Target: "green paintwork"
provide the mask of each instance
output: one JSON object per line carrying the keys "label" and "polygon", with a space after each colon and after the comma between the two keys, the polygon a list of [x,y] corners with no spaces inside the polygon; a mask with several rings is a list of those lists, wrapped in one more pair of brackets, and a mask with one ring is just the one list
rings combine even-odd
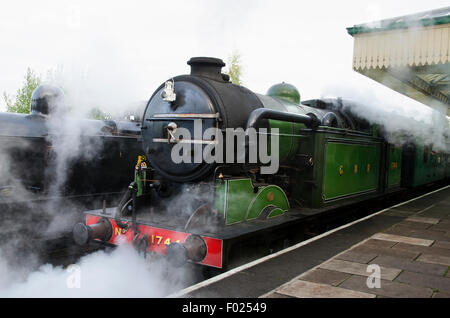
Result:
{"label": "green paintwork", "polygon": [[[272,206],[277,207],[284,211],[289,210],[289,205],[288,200],[285,194],[282,189],[274,185],[269,186],[261,187],[256,195],[253,200],[247,211],[246,220],[258,218],[262,210],[268,206]],[[274,196],[273,200],[269,201],[267,197],[270,192],[272,192]]]}
{"label": "green paintwork", "polygon": [[[268,185],[255,188],[249,178],[227,178],[216,181],[215,208],[224,216],[226,225],[242,222],[254,219],[270,218],[282,215],[290,208],[289,202],[295,203],[295,208],[322,208],[364,199],[375,194],[380,194],[390,188],[398,187],[402,179],[402,149],[389,144],[380,136],[379,127],[374,125],[370,131],[354,131],[346,129],[320,126],[313,130],[307,128],[301,124],[273,120],[269,120],[270,134],[274,133],[273,129],[278,129],[279,138],[279,161],[283,169],[277,177],[286,181],[288,198],[282,189],[274,185]],[[279,104],[275,104],[273,109],[301,114],[301,108],[286,100],[279,100]],[[447,172],[450,165],[442,164],[442,174]],[[437,181],[435,165],[430,171]],[[273,198],[266,195],[272,191]],[[419,175],[427,174],[418,170]],[[417,178],[417,182],[425,182]],[[269,153],[271,148],[269,139]]]}
{"label": "green paintwork", "polygon": [[135,180],[137,187],[137,192],[136,194],[138,197],[143,195],[144,193],[146,178],[146,172],[145,170],[141,170],[141,177],[139,174],[139,170],[137,169],[135,169]]}
{"label": "green paintwork", "polygon": [[244,221],[247,209],[255,195],[253,192],[253,187],[250,179],[240,179],[238,180],[224,180],[228,187],[227,192],[227,198],[225,216],[226,220],[226,224],[229,224]]}
{"label": "green paintwork", "polygon": [[323,196],[325,200],[335,199],[341,197],[368,191],[376,191],[378,183],[379,167],[380,150],[378,146],[367,144],[351,144],[343,142],[328,142],[326,145],[326,159]]}
{"label": "green paintwork", "polygon": [[[380,178],[384,179],[384,170],[380,170],[381,155],[383,154],[382,139],[369,134],[359,133],[350,133],[344,129],[319,127],[319,129],[309,132],[305,131],[301,132],[309,138],[302,138],[296,158],[304,157],[313,159],[313,167],[298,167],[302,169],[294,178],[294,188],[290,191],[292,196],[291,200],[295,200],[299,205],[311,208],[319,208],[332,205],[335,200],[346,200],[357,196],[362,198],[375,191],[381,191]],[[354,172],[354,164],[358,165],[357,175]],[[343,170],[342,176],[338,173],[341,165]],[[367,164],[371,165],[367,173]]]}
{"label": "green paintwork", "polygon": [[379,125],[377,124],[373,124],[372,127],[372,136],[375,137],[379,137]]}
{"label": "green paintwork", "polygon": [[279,208],[275,208],[275,209],[271,211],[267,218],[270,218],[275,217],[281,215],[285,213],[285,210]]}
{"label": "green paintwork", "polygon": [[148,163],[145,156],[138,156],[137,163],[135,167],[134,178],[134,182],[136,183],[137,187],[137,192],[136,194],[138,197],[144,195],[148,191],[147,184],[147,171]]}
{"label": "green paintwork", "polygon": [[276,97],[282,99],[286,100],[293,103],[299,104],[300,102],[300,94],[297,88],[294,86],[290,84],[286,83],[282,82],[284,83],[276,84],[270,87],[267,93],[268,96]]}
{"label": "green paintwork", "polygon": [[389,145],[387,165],[387,186],[390,187],[400,186],[401,180],[401,174],[402,154],[402,147],[397,147],[393,145]]}
{"label": "green paintwork", "polygon": [[415,153],[414,158],[414,170],[413,175],[412,186],[418,186],[436,181],[443,178],[446,173],[446,168],[445,155],[442,153],[434,152],[430,146],[416,145]]}
{"label": "green paintwork", "polygon": [[227,186],[225,182],[220,180],[216,180],[215,188],[214,205],[215,210],[224,217],[225,217],[226,208],[225,207],[225,200],[226,196]]}
{"label": "green paintwork", "polygon": [[[256,194],[251,180],[247,179],[233,179],[217,181],[216,186],[215,207],[225,218],[227,225],[258,218],[263,210],[269,206],[275,207],[267,217],[272,217],[284,214],[289,208],[289,202],[283,190],[277,186],[271,185],[258,187]],[[271,191],[273,195],[272,201],[268,201],[268,195]]]}
{"label": "green paintwork", "polygon": [[[269,120],[270,129],[278,129],[279,137],[279,162],[285,161],[293,157],[298,151],[300,139],[304,136],[300,135],[300,130],[306,126],[302,124],[293,123],[275,120]],[[268,153],[271,154],[270,147]],[[269,145],[271,145],[269,137]]]}
{"label": "green paintwork", "polygon": [[[348,33],[352,36],[356,34],[365,33],[387,31],[391,30],[406,29],[413,27],[423,27],[437,25],[446,24],[450,23],[450,15],[446,15],[433,17],[434,18],[412,19],[401,19],[401,16],[394,19],[390,19],[372,23],[370,24],[366,24],[356,25],[352,27],[346,28]],[[425,13],[420,15],[425,17]],[[406,15],[405,18],[409,18]]]}

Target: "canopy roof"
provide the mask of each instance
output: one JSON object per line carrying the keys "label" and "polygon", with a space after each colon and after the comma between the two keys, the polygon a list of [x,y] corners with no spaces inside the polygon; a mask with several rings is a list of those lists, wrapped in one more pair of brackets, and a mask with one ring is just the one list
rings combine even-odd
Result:
{"label": "canopy roof", "polygon": [[347,28],[348,33],[354,37],[353,69],[397,91],[434,108],[447,107],[447,112],[450,116],[450,7],[359,25]]}

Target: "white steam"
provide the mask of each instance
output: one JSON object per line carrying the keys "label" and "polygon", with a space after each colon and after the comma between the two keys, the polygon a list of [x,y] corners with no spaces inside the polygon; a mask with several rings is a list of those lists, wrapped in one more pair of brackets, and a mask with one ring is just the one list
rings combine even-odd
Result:
{"label": "white steam", "polygon": [[76,265],[72,265],[67,268],[53,266],[49,264],[42,265],[37,271],[21,275],[7,266],[4,262],[0,261],[0,297],[63,297],[82,297],[86,298],[97,297],[162,297],[181,288],[186,286],[187,268],[170,268],[163,259],[146,259],[137,253],[131,245],[124,243],[111,252],[99,251],[83,257]]}
{"label": "white steam", "polygon": [[[450,134],[450,128],[448,119],[445,114],[445,110],[439,111],[392,91],[386,87],[384,91],[378,93],[363,86],[355,84],[349,85],[342,84],[326,87],[323,91],[323,97],[341,97],[344,103],[344,107],[349,108],[359,116],[373,124],[382,125],[390,142],[399,145],[411,140],[426,144],[433,144],[433,148],[439,151],[450,151],[450,145],[447,138]],[[440,106],[436,105],[437,110]]]}

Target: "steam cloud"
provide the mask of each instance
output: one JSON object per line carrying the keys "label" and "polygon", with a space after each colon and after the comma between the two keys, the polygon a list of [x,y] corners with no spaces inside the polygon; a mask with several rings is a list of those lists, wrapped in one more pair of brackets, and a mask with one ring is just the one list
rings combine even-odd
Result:
{"label": "steam cloud", "polygon": [[[20,236],[14,237],[13,232],[20,233],[22,224],[36,228],[45,235],[53,235],[69,230],[77,222],[81,207],[68,202],[62,196],[62,200],[53,200],[41,207],[29,202],[23,212],[10,219],[3,219],[2,224],[10,229],[0,245],[0,297],[160,297],[183,287],[195,278],[188,268],[172,269],[164,260],[153,257],[145,259],[128,244],[121,244],[117,249],[110,251],[98,251],[81,258],[78,262],[81,278],[81,288],[68,288],[67,281],[71,274],[65,267],[42,263],[38,256],[30,252],[30,248],[20,252],[24,246],[28,245],[27,237]],[[102,152],[102,143],[100,138],[83,138],[87,136],[98,135],[103,123],[84,119],[94,107],[99,108],[117,118],[121,119],[127,104],[112,94],[101,103],[99,99],[92,97],[95,93],[88,89],[89,81],[82,82],[83,75],[79,73],[69,75],[63,71],[59,71],[51,84],[65,88],[66,97],[57,105],[52,105],[56,111],[45,119],[48,132],[45,140],[51,144],[52,164],[45,173],[52,181],[45,194],[49,197],[56,198],[64,194],[68,176],[72,173],[74,162],[81,159],[85,161],[95,160],[97,155]],[[34,196],[30,188],[18,182],[14,170],[15,163],[8,155],[8,149],[2,145],[0,156],[0,171],[2,175],[1,184],[9,187],[0,189],[1,194],[8,192],[8,199],[29,198]],[[29,148],[29,143],[20,141],[11,146],[25,149]],[[46,221],[40,229],[35,220],[41,218]],[[182,205],[179,200],[174,206],[176,211]],[[200,195],[196,193],[189,200],[197,199]],[[16,135],[17,131],[10,131],[9,135]],[[186,196],[181,196],[186,204]],[[82,94],[85,89],[90,93]],[[91,78],[98,78],[93,73]],[[5,199],[0,194],[0,201]],[[143,107],[139,104],[137,110]],[[78,80],[73,79],[78,76]]]}
{"label": "steam cloud", "polygon": [[0,260],[0,297],[116,297],[162,297],[181,288],[191,282],[186,278],[190,276],[188,269],[172,268],[162,259],[145,259],[140,255],[128,243],[123,243],[113,251],[98,251],[81,258],[77,264],[68,268],[56,267],[49,264],[42,265],[38,270],[27,274],[13,270]]}
{"label": "steam cloud", "polygon": [[450,152],[450,145],[448,141],[448,136],[450,136],[450,124],[449,119],[445,114],[445,110],[440,110],[439,105],[434,109],[399,94],[386,91],[381,97],[372,91],[358,85],[347,86],[341,85],[327,86],[323,92],[324,97],[341,97],[343,102],[344,108],[349,110],[371,123],[381,125],[387,134],[388,141],[398,146],[400,146],[409,141],[414,141],[425,144],[433,144],[433,149],[446,152]]}
{"label": "steam cloud", "polygon": [[[0,146],[0,205],[7,208],[11,202],[24,201],[20,211],[7,209],[0,212],[3,230],[0,239],[0,295],[11,297],[19,296],[24,297],[42,294],[43,286],[58,284],[66,273],[65,269],[47,264],[40,267],[41,261],[39,255],[33,252],[33,241],[42,237],[51,238],[70,231],[74,224],[79,221],[80,214],[84,208],[65,199],[68,178],[73,172],[74,163],[79,160],[88,162],[96,159],[97,155],[103,151],[101,137],[87,138],[85,136],[97,136],[101,134],[101,129],[104,125],[101,121],[85,120],[94,106],[120,118],[128,104],[119,105],[123,100],[117,99],[112,95],[101,104],[95,99],[86,100],[82,98],[91,95],[82,93],[86,87],[71,79],[81,74],[76,72],[70,76],[61,70],[57,72],[50,84],[65,88],[66,95],[64,99],[57,100],[55,105],[50,105],[55,111],[44,120],[48,133],[44,139],[52,146],[48,151],[51,164],[42,172],[42,176],[52,181],[47,189],[35,189],[28,183],[26,171],[17,171],[17,162],[10,154],[12,149],[23,151],[40,151],[44,149],[33,149],[34,145],[23,139],[2,138]],[[132,262],[125,264],[127,258],[136,259],[131,252],[122,247],[118,252],[110,253],[98,252],[92,256],[81,260],[82,267],[86,268],[87,277],[94,276],[95,266],[98,266],[97,271],[106,263],[106,259],[110,257],[113,264],[123,257],[123,268],[125,273],[142,270],[144,265]],[[2,127],[2,133],[7,136],[20,136],[21,132],[14,128]],[[93,295],[88,291],[99,291],[86,282],[80,296]],[[141,289],[144,295],[151,296],[164,289],[161,287],[155,288],[157,292],[150,293],[150,286],[148,291]],[[43,204],[34,202],[40,195],[51,199]],[[27,236],[28,228],[38,232]],[[49,295],[58,296],[58,291],[53,294],[49,290]],[[157,276],[154,269],[151,275]]]}

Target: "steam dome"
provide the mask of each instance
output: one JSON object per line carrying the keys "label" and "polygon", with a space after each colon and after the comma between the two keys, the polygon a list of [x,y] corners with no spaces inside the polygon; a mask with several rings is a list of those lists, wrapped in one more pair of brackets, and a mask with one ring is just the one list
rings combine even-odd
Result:
{"label": "steam dome", "polygon": [[300,94],[297,88],[294,86],[290,84],[284,82],[282,83],[273,85],[267,92],[268,97],[269,96],[274,97],[286,100],[293,103],[299,104],[300,102]]}
{"label": "steam dome", "polygon": [[31,114],[38,115],[47,115],[52,112],[55,108],[59,104],[63,101],[64,95],[63,91],[59,87],[52,85],[46,84],[42,84],[35,89],[32,94],[31,99]]}

